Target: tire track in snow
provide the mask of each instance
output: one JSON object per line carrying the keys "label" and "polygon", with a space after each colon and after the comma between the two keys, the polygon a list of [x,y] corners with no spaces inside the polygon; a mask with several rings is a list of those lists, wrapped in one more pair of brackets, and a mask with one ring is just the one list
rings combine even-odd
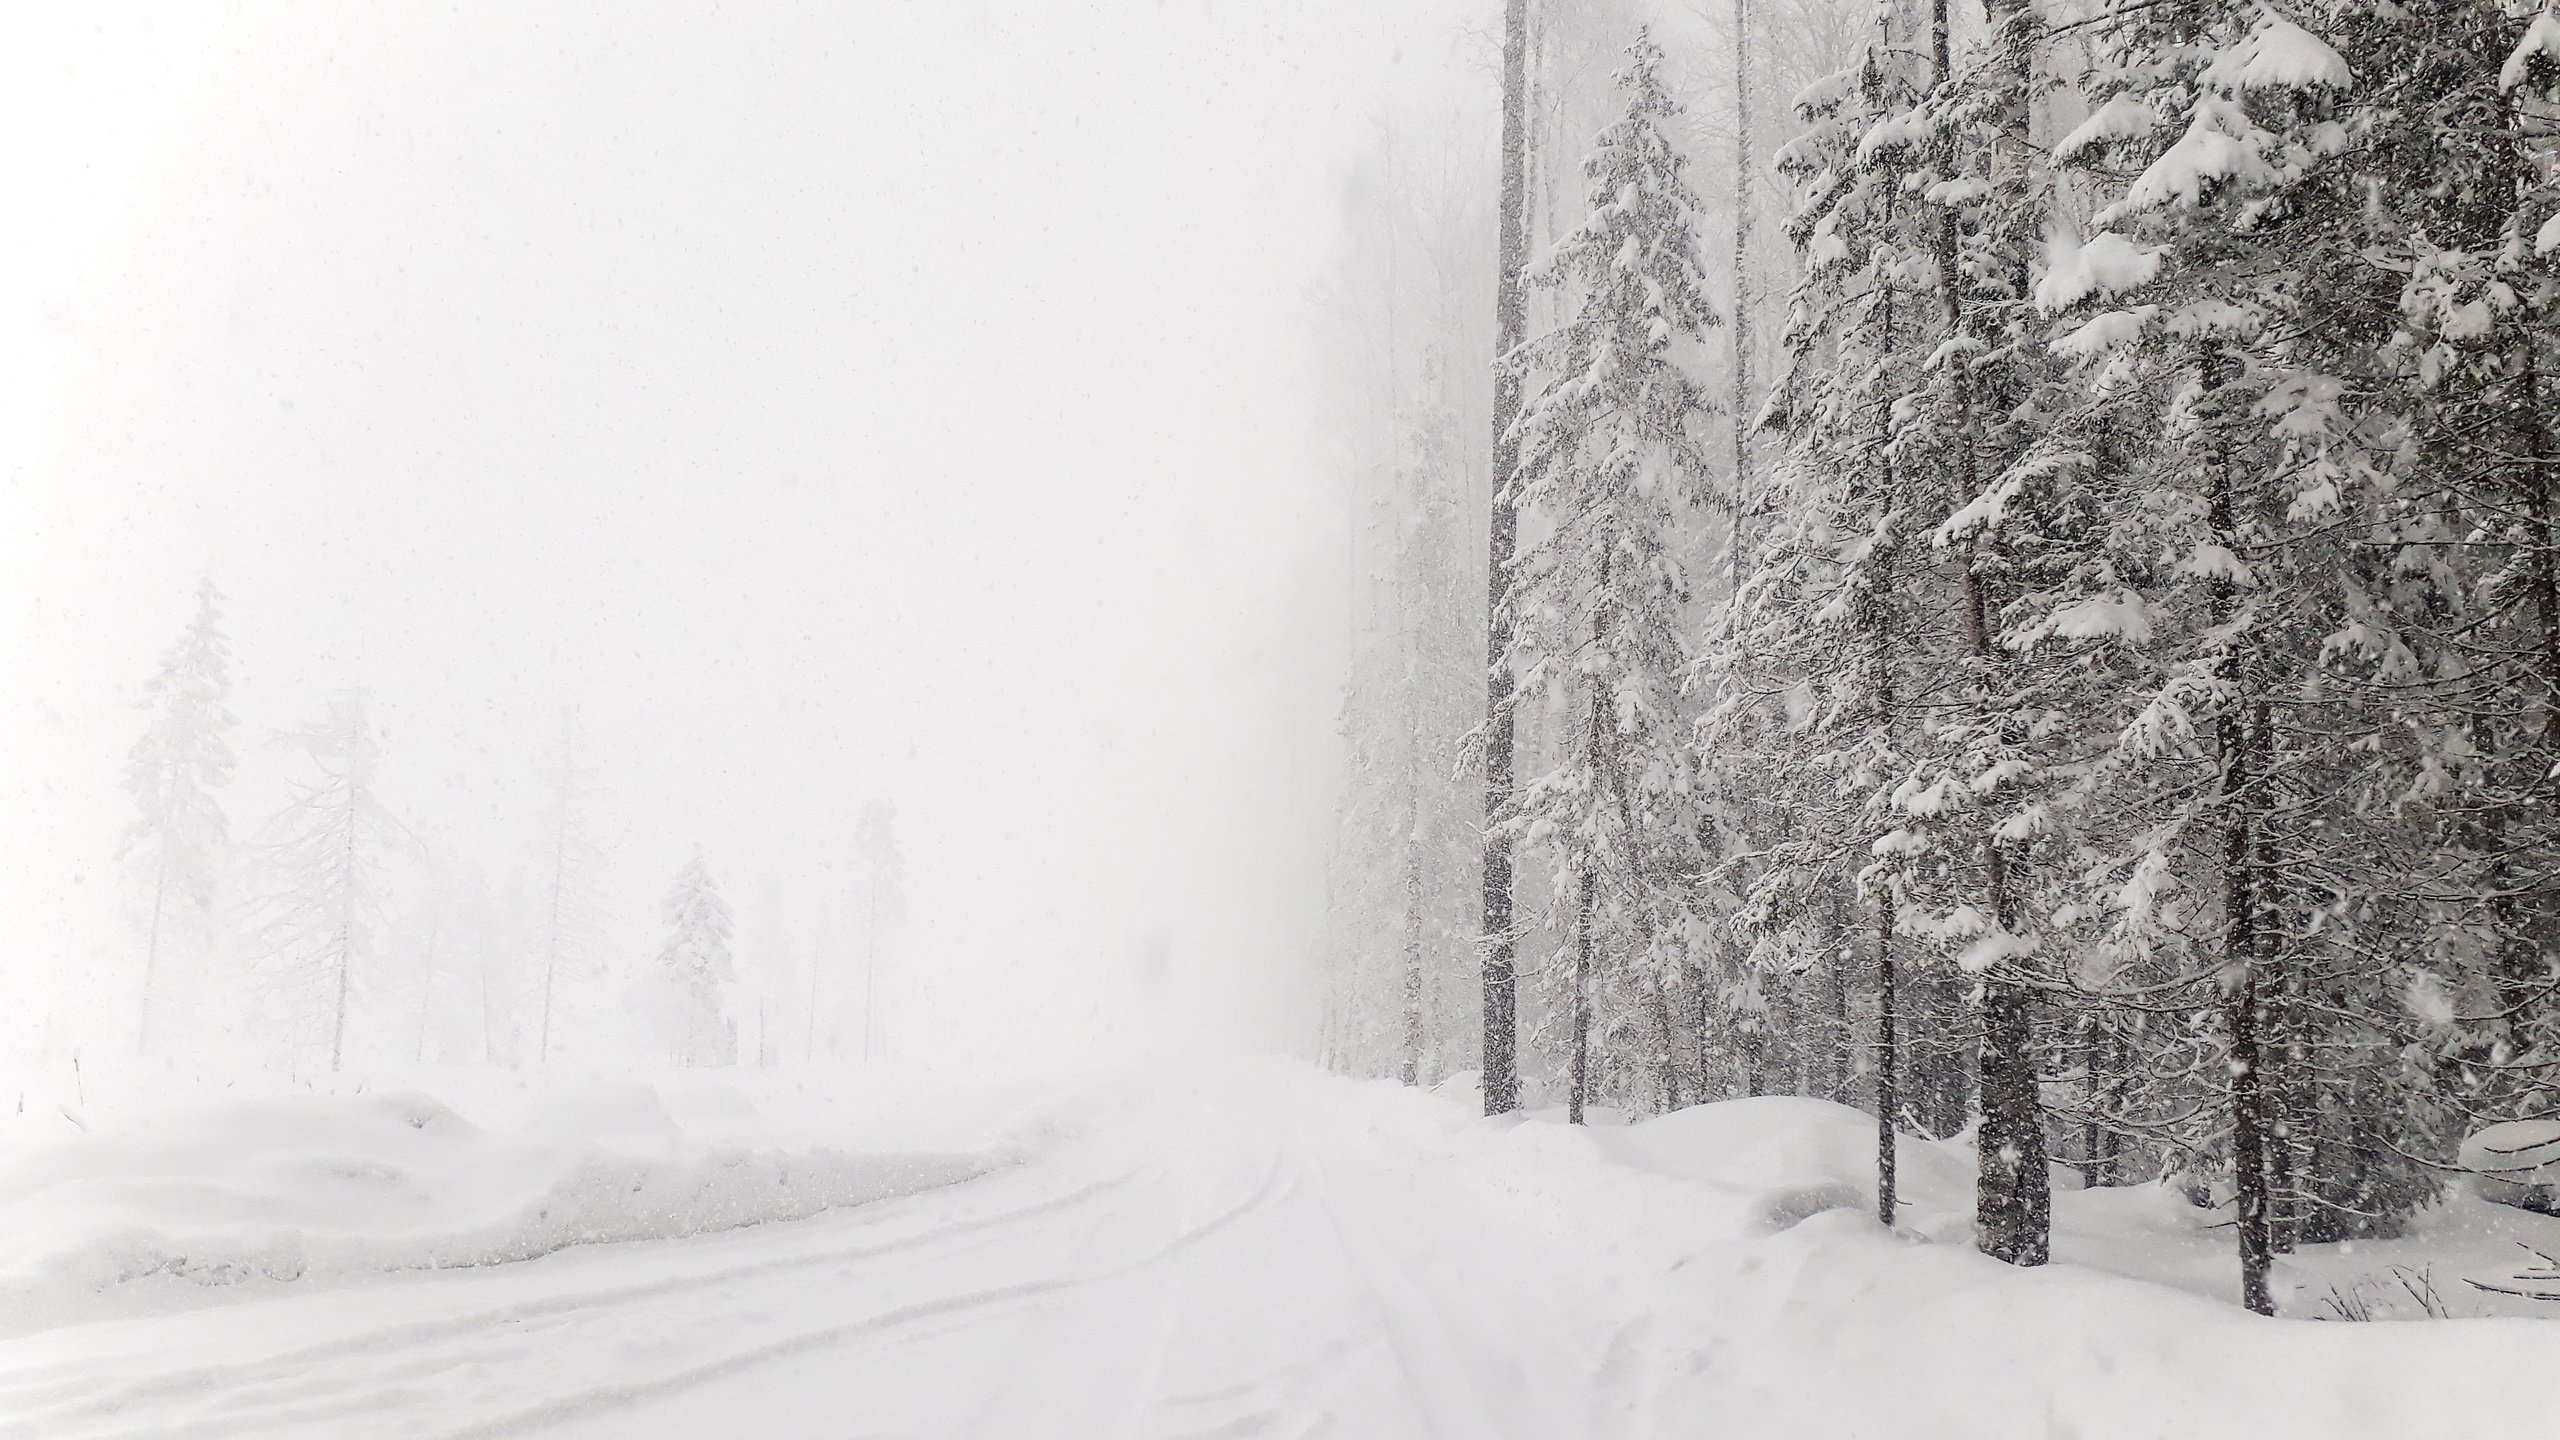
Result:
{"label": "tire track in snow", "polygon": [[[38,1378],[33,1369],[0,1376],[0,1399],[17,1416],[0,1425],[0,1437],[49,1437],[75,1422],[106,1418],[131,1408],[216,1393],[258,1390],[294,1380],[332,1362],[380,1358],[401,1374],[415,1374],[423,1364],[442,1371],[454,1366],[415,1357],[414,1347],[510,1328],[519,1336],[531,1328],[553,1329],[591,1315],[738,1284],[877,1259],[1042,1219],[1127,1187],[1165,1163],[1160,1154],[1118,1172],[1023,1206],[936,1223],[911,1234],[819,1251],[780,1255],[655,1280],[572,1292],[377,1328],[252,1359],[194,1367],[131,1381],[100,1391],[91,1380]],[[874,1226],[934,1218],[910,1213],[871,1218]],[[961,1185],[910,1199],[948,1198]]]}
{"label": "tire track in snow", "polygon": [[1570,1434],[1571,1430],[1517,1411],[1498,1415],[1465,1358],[1500,1352],[1462,1343],[1438,1301],[1382,1240],[1339,1199],[1321,1164],[1303,1143],[1303,1131],[1293,1123],[1288,1128],[1307,1180],[1369,1297],[1397,1366],[1410,1382],[1410,1397],[1436,1440],[1506,1440],[1510,1437]]}
{"label": "tire track in snow", "polygon": [[1281,1198],[1289,1189],[1276,1167],[1251,1195],[1150,1253],[1100,1272],[1019,1282],[909,1304],[852,1322],[824,1327],[748,1348],[652,1380],[612,1384],[553,1399],[503,1418],[442,1432],[438,1440],[492,1440],[660,1398],[731,1377],[758,1366],[830,1348],[928,1320],[954,1316],[1010,1302],[1032,1302],[1120,1279],[1166,1262]]}

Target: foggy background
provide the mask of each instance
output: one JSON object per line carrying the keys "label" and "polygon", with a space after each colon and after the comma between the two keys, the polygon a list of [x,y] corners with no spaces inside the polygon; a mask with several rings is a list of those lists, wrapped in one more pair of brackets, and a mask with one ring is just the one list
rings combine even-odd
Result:
{"label": "foggy background", "polygon": [[134,889],[114,863],[141,687],[189,617],[200,574],[227,592],[240,775],[223,798],[239,843],[277,806],[293,759],[273,743],[350,685],[369,689],[382,742],[381,795],[404,820],[501,877],[522,860],[540,801],[534,766],[572,710],[600,788],[610,960],[634,966],[658,943],[657,898],[698,843],[748,936],[769,893],[804,964],[848,886],[848,836],[865,797],[898,802],[911,916],[884,998],[894,1051],[1071,1047],[1118,1039],[1171,1005],[1189,1031],[1269,1048],[1309,1043],[1349,540],[1334,437],[1309,401],[1323,266],[1341,243],[1349,151],[1382,108],[1487,85],[1463,25],[1420,6],[1171,4],[513,5],[66,7],[19,14],[0,68],[0,142],[14,214],[0,279],[4,722],[0,720],[0,1044],[52,1054],[115,1043],[140,982]]}

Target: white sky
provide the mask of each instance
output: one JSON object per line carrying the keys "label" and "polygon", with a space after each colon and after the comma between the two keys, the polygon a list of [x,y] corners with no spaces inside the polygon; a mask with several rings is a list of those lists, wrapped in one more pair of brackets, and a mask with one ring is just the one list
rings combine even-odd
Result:
{"label": "white sky", "polygon": [[643,947],[658,890],[697,838],[741,908],[770,871],[796,892],[825,883],[863,795],[895,795],[908,841],[918,965],[986,1018],[976,1040],[1011,1044],[1162,929],[1177,978],[1223,1032],[1267,1044],[1300,1038],[1320,884],[1343,519],[1307,392],[1309,288],[1334,241],[1339,167],[1387,86],[1441,83],[1449,25],[1375,2],[464,3],[16,7],[0,27],[0,169],[13,222],[0,242],[0,808],[1,999],[20,1012],[121,983],[95,947],[125,943],[107,908],[134,694],[185,620],[200,569],[229,591],[246,773],[232,795],[235,832],[262,818],[282,759],[262,745],[348,683],[371,686],[386,737],[387,799],[503,869],[559,707],[579,706],[610,792],[617,901]]}

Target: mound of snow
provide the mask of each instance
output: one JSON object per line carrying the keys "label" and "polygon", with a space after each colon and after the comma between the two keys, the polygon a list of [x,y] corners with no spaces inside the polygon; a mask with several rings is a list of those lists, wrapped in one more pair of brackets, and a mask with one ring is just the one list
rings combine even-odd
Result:
{"label": "mound of snow", "polygon": [[2473,1191],[2481,1200],[2560,1215],[2560,1120],[2524,1120],[2491,1125],[2469,1135],[2459,1150],[2461,1168],[2470,1171]]}
{"label": "mound of snow", "polygon": [[293,1095],[227,1102],[163,1115],[114,1132],[0,1145],[0,1333],[19,1333],[107,1312],[185,1301],[190,1291],[523,1260],[577,1244],[673,1237],[793,1217],[958,1182],[993,1168],[993,1153],[859,1153],[825,1148],[763,1149],[703,1142],[678,1125],[651,1087],[626,1083],[549,1094],[512,1134],[483,1130],[427,1094]]}
{"label": "mound of snow", "polygon": [[[1768,1096],[1723,1101],[1679,1110],[1635,1124],[1606,1138],[1621,1161],[1676,1178],[1711,1182],[1739,1193],[1761,1232],[1783,1230],[1812,1215],[1834,1209],[1874,1209],[1877,1134],[1875,1119],[1858,1109],[1818,1099]],[[1907,1216],[1928,1217],[1970,1204],[1971,1171],[1964,1158],[1938,1143],[1903,1135],[1897,1147],[1897,1195]]]}

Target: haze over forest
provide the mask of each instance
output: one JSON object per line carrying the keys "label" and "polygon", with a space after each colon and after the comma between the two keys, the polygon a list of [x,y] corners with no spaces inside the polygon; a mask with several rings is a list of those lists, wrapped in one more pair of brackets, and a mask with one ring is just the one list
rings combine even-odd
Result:
{"label": "haze over forest", "polygon": [[[116,863],[140,693],[209,576],[228,597],[241,772],[224,800],[244,840],[281,802],[293,758],[273,742],[361,685],[382,731],[382,795],[405,822],[505,881],[528,863],[540,758],[572,712],[599,789],[610,951],[637,960],[656,944],[659,890],[697,844],[751,929],[760,893],[778,891],[795,947],[846,942],[845,845],[865,797],[894,797],[911,853],[907,975],[943,1044],[1081,1043],[1055,1017],[1121,1014],[1140,954],[1163,948],[1185,1003],[1220,1033],[1267,1046],[1304,1042],[1342,617],[1343,481],[1308,378],[1320,368],[1319,295],[1354,146],[1391,77],[1461,68],[1421,19],[1347,5],[1258,14],[1212,7],[798,6],[737,26],[695,6],[349,12],[327,7],[61,12],[6,61],[13,205],[45,220],[11,237],[4,418],[9,452],[5,899],[14,924],[1,1024],[13,1052],[101,1047],[132,999],[136,892]],[[966,85],[910,56],[966,55]]]}

